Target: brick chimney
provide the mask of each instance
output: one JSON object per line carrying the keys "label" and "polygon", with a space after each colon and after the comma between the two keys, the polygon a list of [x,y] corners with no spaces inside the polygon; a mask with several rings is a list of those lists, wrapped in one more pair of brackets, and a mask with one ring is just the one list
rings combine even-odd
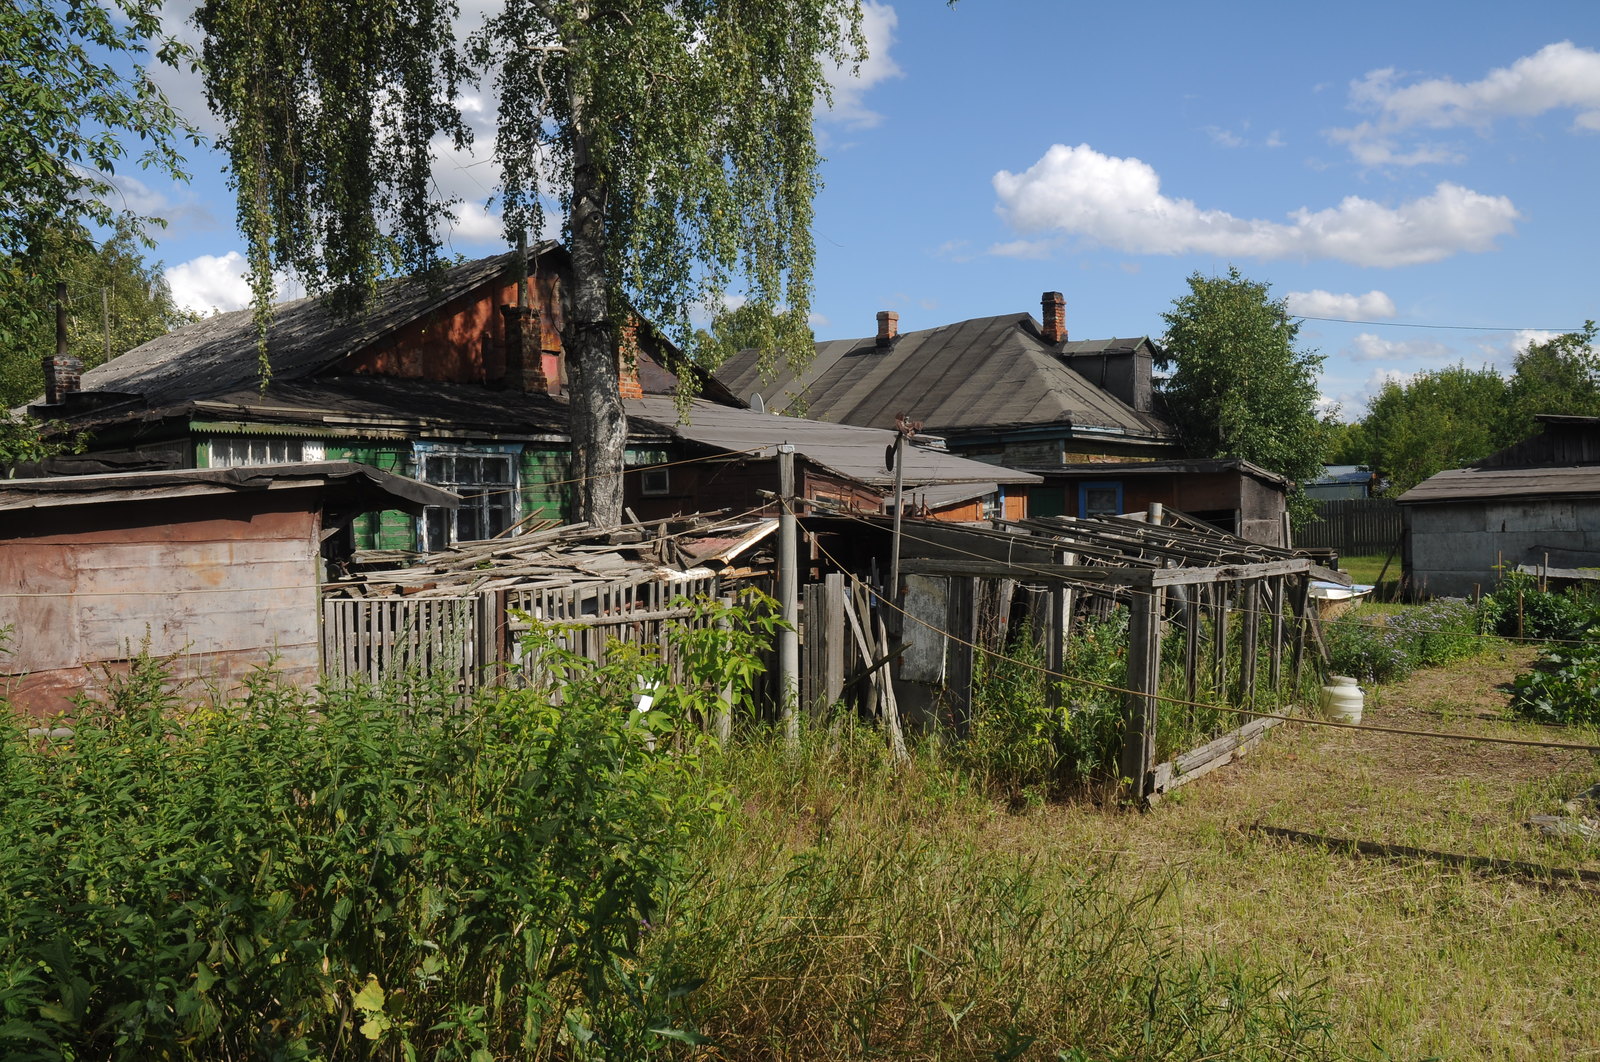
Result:
{"label": "brick chimney", "polygon": [[80,359],[62,354],[55,354],[42,359],[43,371],[45,383],[45,400],[47,404],[56,405],[64,401],[67,395],[79,392],[82,370],[82,363]]}
{"label": "brick chimney", "polygon": [[502,305],[500,309],[504,319],[505,331],[505,385],[511,389],[531,393],[550,393],[550,382],[544,371],[540,337],[541,332],[539,313],[530,307]]}
{"label": "brick chimney", "polygon": [[1064,297],[1061,292],[1044,292],[1041,297],[1041,317],[1043,324],[1042,335],[1046,343],[1053,345],[1066,341],[1068,337],[1065,319],[1065,308]]}
{"label": "brick chimney", "polygon": [[876,346],[880,349],[886,349],[892,346],[898,334],[898,312],[885,310],[876,313],[877,325]]}
{"label": "brick chimney", "polygon": [[639,320],[636,316],[630,313],[623,324],[619,326],[617,347],[619,386],[619,395],[623,398],[643,398],[643,393],[638,371],[639,348],[637,335]]}

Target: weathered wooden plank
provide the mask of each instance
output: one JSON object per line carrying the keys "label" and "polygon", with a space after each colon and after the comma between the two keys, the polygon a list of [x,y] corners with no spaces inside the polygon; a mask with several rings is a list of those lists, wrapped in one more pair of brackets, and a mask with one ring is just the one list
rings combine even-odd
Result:
{"label": "weathered wooden plank", "polygon": [[1119,763],[1121,776],[1132,788],[1131,797],[1141,801],[1149,792],[1147,776],[1153,757],[1157,704],[1156,700],[1160,643],[1159,616],[1159,593],[1142,593],[1134,592],[1129,601],[1129,640],[1127,660],[1128,691],[1124,696],[1124,741]]}
{"label": "weathered wooden plank", "polygon": [[1171,761],[1156,766],[1152,772],[1151,796],[1171,791],[1231,762],[1256,747],[1267,730],[1284,721],[1277,718],[1253,719],[1247,724]]}
{"label": "weathered wooden plank", "polygon": [[1258,648],[1261,617],[1259,607],[1259,580],[1246,580],[1240,588],[1242,620],[1241,655],[1239,683],[1241,701],[1248,706],[1253,706],[1255,699],[1256,682],[1259,657]]}

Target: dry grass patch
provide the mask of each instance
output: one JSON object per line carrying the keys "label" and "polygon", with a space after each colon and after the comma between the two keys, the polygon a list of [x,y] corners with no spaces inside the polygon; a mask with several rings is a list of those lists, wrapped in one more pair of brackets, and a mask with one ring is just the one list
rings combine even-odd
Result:
{"label": "dry grass patch", "polygon": [[[906,775],[878,775],[869,755],[737,779],[753,829],[714,857],[723,886],[764,902],[738,909],[748,921],[730,945],[744,963],[715,992],[732,1007],[720,1015],[727,1058],[1183,1058],[1558,1059],[1600,1057],[1600,889],[1422,860],[1373,858],[1263,836],[1255,824],[1553,866],[1600,868],[1595,850],[1542,836],[1522,825],[1600,779],[1595,757],[1584,753],[1285,725],[1250,757],[1193,783],[1145,815],[1083,801],[1013,813],[976,795],[931,755]],[[1505,718],[1505,685],[1533,651],[1511,648],[1422,673],[1369,696],[1367,721],[1383,726],[1600,743],[1594,732],[1540,728]],[[1167,1047],[1140,1044],[1139,1006],[1116,994],[1160,983],[1175,991],[1161,1002]],[[1232,1006],[1230,983],[1270,1031],[1258,1040],[1218,1019]],[[798,854],[817,875],[788,893],[758,883],[793,870]],[[1210,1055],[1172,1030],[1188,1019],[1210,1022]],[[815,938],[793,935],[787,915],[806,918]]]}

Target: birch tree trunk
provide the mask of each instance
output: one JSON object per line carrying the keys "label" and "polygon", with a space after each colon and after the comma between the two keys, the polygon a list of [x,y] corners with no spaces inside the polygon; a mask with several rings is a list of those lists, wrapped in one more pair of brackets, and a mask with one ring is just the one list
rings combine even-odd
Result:
{"label": "birch tree trunk", "polygon": [[570,431],[573,447],[572,475],[577,479],[578,518],[599,528],[621,524],[623,503],[622,474],[627,427],[620,397],[615,331],[609,317],[605,216],[606,187],[592,153],[581,78],[574,78],[571,101],[573,173],[569,247],[572,264],[572,314],[566,339],[570,390]]}

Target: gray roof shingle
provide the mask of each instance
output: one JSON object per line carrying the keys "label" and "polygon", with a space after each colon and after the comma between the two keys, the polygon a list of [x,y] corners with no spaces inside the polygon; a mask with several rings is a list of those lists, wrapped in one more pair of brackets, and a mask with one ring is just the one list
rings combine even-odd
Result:
{"label": "gray roof shingle", "polygon": [[715,373],[738,396],[761,392],[772,411],[798,407],[805,415],[822,420],[885,428],[892,426],[896,413],[905,412],[935,434],[1060,424],[1116,430],[1130,435],[1166,437],[1172,429],[1158,416],[1136,410],[1069,367],[1066,356],[1135,349],[1144,339],[1076,341],[1053,347],[1041,338],[1038,325],[1027,312],[964,321],[899,335],[887,351],[878,349],[874,338],[818,342],[814,360],[798,374],[781,364],[774,378],[763,380],[755,351],[742,351]]}

